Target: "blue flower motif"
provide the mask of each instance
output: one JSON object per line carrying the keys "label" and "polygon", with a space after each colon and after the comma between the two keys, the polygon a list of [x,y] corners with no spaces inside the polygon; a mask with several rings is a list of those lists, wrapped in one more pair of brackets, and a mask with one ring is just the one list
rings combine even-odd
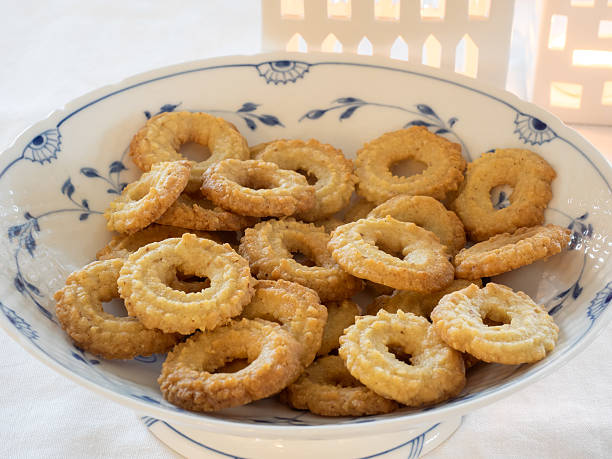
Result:
{"label": "blue flower motif", "polygon": [[23,150],[22,157],[33,162],[37,162],[42,164],[47,161],[51,162],[51,160],[57,158],[57,154],[60,150],[61,140],[61,135],[58,129],[54,128],[55,129],[49,129],[34,137]]}
{"label": "blue flower motif", "polygon": [[295,83],[299,78],[303,78],[304,74],[309,71],[310,64],[304,62],[285,60],[281,60],[277,61],[270,61],[259,64],[256,67],[260,76],[264,77],[267,83],[273,83],[276,85],[280,83],[285,84],[289,82]]}
{"label": "blue flower motif", "polygon": [[15,328],[19,331],[25,336],[31,340],[38,339],[38,333],[32,328],[30,324],[21,317],[12,309],[6,306],[0,301],[0,309],[11,323],[15,326]]}
{"label": "blue flower motif", "polygon": [[612,300],[612,280],[599,292],[598,292],[593,300],[592,300],[587,312],[588,317],[594,322],[600,316],[610,303]]}
{"label": "blue flower motif", "polygon": [[524,143],[528,143],[532,145],[541,145],[544,143],[549,142],[555,139],[557,135],[548,125],[539,119],[518,111],[514,121],[516,127],[514,132],[518,134],[520,138]]}

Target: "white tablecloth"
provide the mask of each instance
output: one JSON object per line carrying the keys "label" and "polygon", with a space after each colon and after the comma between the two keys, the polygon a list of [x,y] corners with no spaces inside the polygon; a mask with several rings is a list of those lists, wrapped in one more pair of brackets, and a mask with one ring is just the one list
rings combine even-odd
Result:
{"label": "white tablecloth", "polygon": [[[72,99],[88,91],[139,72],[183,61],[221,55],[252,53],[260,51],[259,1],[207,1],[184,0],[179,2],[145,1],[59,0],[44,2],[33,0],[2,0],[0,9],[0,151],[5,149],[22,130]],[[470,414],[452,438],[432,453],[430,457],[477,458],[511,457],[554,458],[609,457],[612,450],[612,326],[608,326],[583,353],[554,373],[513,395]],[[132,411],[82,388],[44,366],[24,351],[7,336],[0,331],[0,382],[0,457],[130,457],[165,458],[176,456],[151,434]],[[603,151],[612,157],[612,129],[580,128]]]}

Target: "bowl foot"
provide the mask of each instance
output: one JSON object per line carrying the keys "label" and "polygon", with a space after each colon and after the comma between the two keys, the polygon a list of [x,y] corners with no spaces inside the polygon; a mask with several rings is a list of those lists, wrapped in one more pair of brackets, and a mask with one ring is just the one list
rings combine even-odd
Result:
{"label": "bowl foot", "polygon": [[246,458],[262,457],[291,459],[312,458],[315,453],[324,453],[325,457],[344,458],[371,458],[375,457],[412,459],[421,457],[437,447],[452,435],[463,421],[461,417],[452,418],[433,425],[424,425],[398,432],[342,438],[304,439],[276,438],[240,437],[182,426],[173,425],[155,418],[143,416],[142,421],[157,438],[177,453],[190,458],[211,458],[215,457]]}

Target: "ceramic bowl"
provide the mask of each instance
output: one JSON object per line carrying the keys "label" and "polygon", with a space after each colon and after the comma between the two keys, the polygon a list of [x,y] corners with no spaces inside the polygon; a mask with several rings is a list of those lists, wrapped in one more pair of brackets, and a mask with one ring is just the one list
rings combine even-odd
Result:
{"label": "ceramic bowl", "polygon": [[[264,450],[267,457],[302,454],[307,443],[310,456],[317,448],[343,456],[419,457],[452,433],[464,414],[509,394],[546,375],[581,351],[611,317],[607,308],[612,298],[610,251],[612,170],[606,160],[583,138],[547,112],[512,95],[464,77],[382,58],[321,54],[280,54],[218,58],[158,69],[84,95],[25,131],[0,158],[0,192],[3,196],[0,241],[5,267],[0,290],[0,323],[6,332],[37,358],[64,375],[110,399],[135,409],[154,433],[185,455],[259,456]],[[274,399],[210,414],[189,413],[163,400],[156,381],[164,356],[157,355],[125,361],[106,361],[77,348],[57,325],[52,297],[70,272],[87,264],[110,238],[102,212],[125,184],[140,174],[125,152],[133,134],[154,114],[179,110],[202,111],[220,116],[235,124],[251,144],[279,138],[314,138],[340,148],[350,158],[363,143],[389,131],[417,124],[460,144],[468,162],[495,148],[528,148],[545,158],[557,172],[546,220],[572,230],[571,248],[566,252],[494,279],[527,293],[547,309],[561,329],[556,349],[541,362],[528,365],[483,365],[470,372],[467,386],[457,398],[422,409],[401,409],[391,414],[358,418],[326,418],[287,408]],[[492,197],[497,207],[507,206],[507,190]]]}

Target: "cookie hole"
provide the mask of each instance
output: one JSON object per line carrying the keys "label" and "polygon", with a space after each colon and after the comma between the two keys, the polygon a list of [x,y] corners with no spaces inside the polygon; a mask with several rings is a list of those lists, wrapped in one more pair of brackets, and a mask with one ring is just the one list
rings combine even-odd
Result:
{"label": "cookie hole", "polygon": [[309,185],[313,185],[317,183],[318,179],[316,176],[308,171],[301,169],[299,169],[295,171],[306,177],[307,181]]}
{"label": "cookie hole", "polygon": [[254,316],[254,317],[270,322],[275,323],[281,326],[285,325],[276,317],[270,313],[259,313]]}
{"label": "cookie hole", "polygon": [[338,374],[340,375],[331,375],[329,382],[334,385],[338,387],[345,388],[353,387],[357,387],[361,384],[357,380],[353,378],[349,375],[344,375]]}
{"label": "cookie hole", "polygon": [[308,267],[313,267],[318,265],[310,258],[306,255],[300,251],[292,251],[294,252],[290,252],[292,257],[296,262]]}
{"label": "cookie hole", "polygon": [[483,318],[483,322],[485,326],[491,327],[502,326],[508,324],[510,324],[511,320],[507,315],[503,314],[489,314]]}
{"label": "cookie hole", "polygon": [[513,192],[513,188],[510,185],[504,184],[492,188],[490,192],[490,199],[493,206],[496,210],[502,209],[507,207],[511,204],[509,199]]}
{"label": "cookie hole", "polygon": [[383,252],[396,258],[403,259],[404,259],[404,256],[400,250],[397,250],[384,243],[384,241],[377,241],[376,243],[376,247]]}
{"label": "cookie hole", "polygon": [[128,317],[129,315],[123,301],[119,298],[115,298],[108,302],[102,303],[102,309],[107,313],[112,315],[116,317]]}
{"label": "cookie hole", "polygon": [[200,277],[192,275],[188,275],[181,272],[177,270],[175,278],[168,285],[175,290],[182,291],[186,293],[196,293],[210,287],[210,279],[205,277]]}
{"label": "cookie hole", "polygon": [[134,201],[138,201],[145,197],[149,192],[151,188],[149,184],[145,183],[138,183],[137,185],[129,189],[127,195],[130,200]]}
{"label": "cookie hole", "polygon": [[241,186],[255,190],[270,189],[276,188],[276,185],[268,180],[263,179],[263,178],[256,175],[249,175],[243,183],[239,183]]}
{"label": "cookie hole", "polygon": [[405,352],[402,346],[396,345],[388,345],[388,349],[390,353],[394,355],[396,359],[408,365],[412,365],[412,355]]}
{"label": "cookie hole", "polygon": [[392,175],[400,177],[409,177],[414,175],[421,174],[426,168],[427,170],[427,165],[423,162],[411,159],[405,159],[400,161],[393,163],[390,168]]}
{"label": "cookie hole", "polygon": [[179,152],[185,159],[197,162],[204,161],[211,157],[211,151],[207,146],[194,142],[187,142],[180,146]]}
{"label": "cookie hole", "polygon": [[223,366],[216,369],[214,373],[235,373],[245,368],[249,365],[249,361],[246,359],[233,359],[233,360],[226,362]]}

